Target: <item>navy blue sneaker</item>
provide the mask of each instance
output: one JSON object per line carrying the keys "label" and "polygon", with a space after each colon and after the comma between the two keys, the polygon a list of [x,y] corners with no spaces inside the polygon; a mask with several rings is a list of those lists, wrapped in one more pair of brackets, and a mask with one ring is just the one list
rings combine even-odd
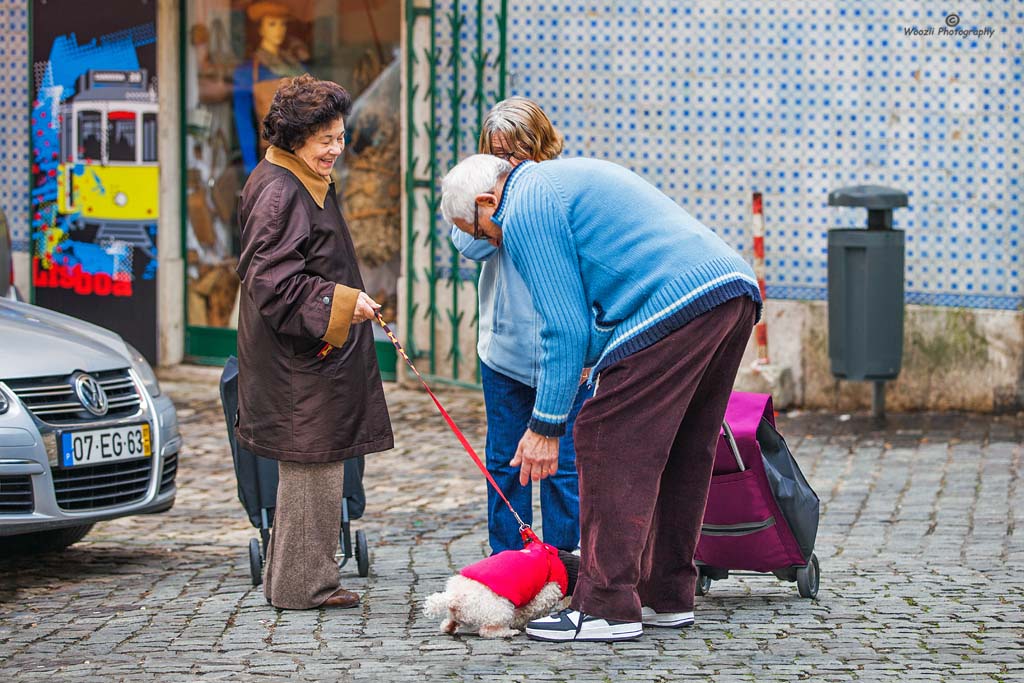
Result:
{"label": "navy blue sneaker", "polygon": [[528,637],[538,640],[558,642],[571,641],[583,641],[606,642],[633,640],[643,635],[643,623],[608,619],[584,614],[573,609],[565,609],[560,612],[529,622],[525,630]]}

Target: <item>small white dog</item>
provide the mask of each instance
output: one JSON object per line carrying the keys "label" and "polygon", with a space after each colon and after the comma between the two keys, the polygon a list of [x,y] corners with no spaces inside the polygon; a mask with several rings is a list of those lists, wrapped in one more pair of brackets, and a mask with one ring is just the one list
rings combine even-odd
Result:
{"label": "small white dog", "polygon": [[532,541],[521,551],[505,551],[463,568],[459,574],[448,579],[445,591],[427,596],[423,611],[428,617],[443,618],[439,629],[445,634],[476,633],[485,638],[514,637],[531,620],[550,613],[574,588],[579,565],[579,557],[538,541]]}

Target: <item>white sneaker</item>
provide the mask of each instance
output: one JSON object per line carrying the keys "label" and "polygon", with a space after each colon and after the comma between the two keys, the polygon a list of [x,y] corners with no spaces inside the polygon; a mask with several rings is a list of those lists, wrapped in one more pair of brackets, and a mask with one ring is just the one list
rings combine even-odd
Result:
{"label": "white sneaker", "polygon": [[529,622],[525,630],[529,637],[538,640],[559,642],[570,641],[588,641],[605,642],[631,640],[638,638],[643,635],[643,626],[641,622],[631,622],[608,619],[587,615],[573,609],[565,609],[560,612]]}
{"label": "white sneaker", "polygon": [[694,612],[669,612],[659,613],[650,607],[644,606],[642,609],[642,624],[650,626],[672,628],[680,628],[694,626]]}

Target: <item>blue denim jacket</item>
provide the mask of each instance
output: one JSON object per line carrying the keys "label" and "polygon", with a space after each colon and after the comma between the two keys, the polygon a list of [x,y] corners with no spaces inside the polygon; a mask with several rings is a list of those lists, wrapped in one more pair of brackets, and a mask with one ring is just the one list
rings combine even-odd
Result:
{"label": "blue denim jacket", "polygon": [[505,249],[495,247],[486,240],[476,240],[453,225],[451,229],[451,240],[460,253],[471,260],[482,262],[478,291],[479,295],[479,328],[477,349],[480,359],[491,368],[531,387],[537,387],[539,375],[540,337],[540,318],[533,305],[531,296],[524,281],[514,267]]}

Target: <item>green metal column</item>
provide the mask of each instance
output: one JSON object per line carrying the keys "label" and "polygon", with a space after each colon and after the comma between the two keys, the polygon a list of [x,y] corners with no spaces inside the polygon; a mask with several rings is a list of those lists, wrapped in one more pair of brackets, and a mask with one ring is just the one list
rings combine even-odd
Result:
{"label": "green metal column", "polygon": [[[461,30],[465,20],[460,11],[460,3],[456,0],[447,16],[452,42],[451,54],[448,63],[452,76],[452,84],[449,90],[451,113],[450,131],[448,136],[452,149],[452,158],[457,161],[460,157],[460,118],[464,95],[460,82],[462,57],[461,46]],[[448,322],[451,326],[450,347],[448,355],[452,362],[451,378],[457,381],[459,377],[459,366],[462,356],[459,346],[459,327],[463,317],[459,309],[459,286],[461,281],[460,272],[461,256],[449,239],[451,270],[450,280],[451,294],[451,307],[447,312]],[[437,229],[432,233],[437,235]]]}

